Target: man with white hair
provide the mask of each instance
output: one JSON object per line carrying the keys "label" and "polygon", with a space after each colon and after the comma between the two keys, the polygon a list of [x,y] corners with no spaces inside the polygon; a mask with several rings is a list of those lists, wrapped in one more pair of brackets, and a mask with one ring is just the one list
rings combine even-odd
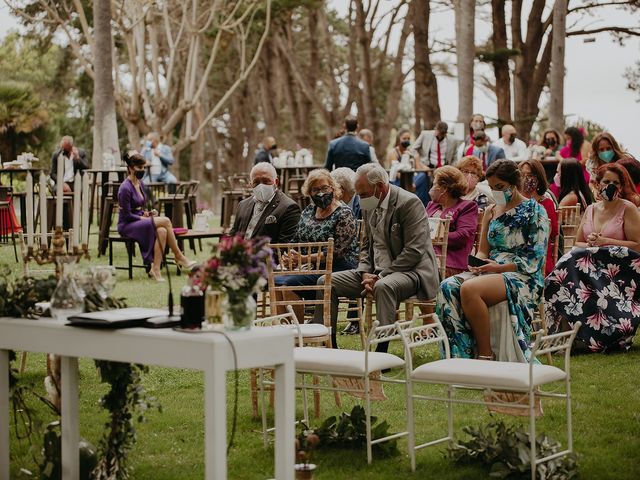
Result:
{"label": "man with white hair", "polygon": [[[371,293],[376,303],[377,319],[383,325],[392,324],[395,320],[396,309],[401,301],[416,295],[421,299],[435,299],[439,282],[436,258],[431,242],[425,208],[419,198],[413,194],[389,183],[388,173],[379,164],[365,164],[357,169],[355,188],[360,198],[365,234],[365,241],[357,269],[333,273],[332,278],[332,297],[331,316],[334,329],[337,318],[338,296],[353,298]],[[322,307],[316,309],[315,322],[322,323]],[[388,343],[380,343],[377,351],[386,351]]]}
{"label": "man with white hair", "polygon": [[351,209],[354,216],[358,221],[362,216],[360,206],[359,197],[355,190],[356,173],[348,167],[341,167],[332,171],[331,174],[332,178],[339,184],[342,192],[341,199]]}
{"label": "man with white hair", "polygon": [[[85,150],[75,147],[73,137],[69,136],[63,136],[60,143],[60,147],[53,153],[51,160],[51,171],[50,176],[55,184],[60,177],[64,183],[63,190],[65,193],[72,192],[76,172],[90,168]],[[64,161],[64,168],[63,172],[58,172],[58,157],[62,154]]]}
{"label": "man with white hair", "polygon": [[268,235],[273,243],[286,243],[292,241],[297,229],[301,211],[298,204],[278,189],[279,181],[276,170],[270,162],[260,162],[253,167],[250,173],[250,179],[253,190],[253,196],[242,200],[236,208],[234,223],[230,233],[234,235],[239,234],[249,239]]}

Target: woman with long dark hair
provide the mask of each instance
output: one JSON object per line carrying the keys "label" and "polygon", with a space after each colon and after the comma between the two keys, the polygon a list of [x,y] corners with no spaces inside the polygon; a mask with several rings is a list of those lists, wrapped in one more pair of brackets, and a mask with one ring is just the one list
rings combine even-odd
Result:
{"label": "woman with long dark hair", "polygon": [[568,158],[561,161],[558,167],[558,172],[554,178],[554,184],[550,189],[556,193],[559,206],[574,206],[580,204],[581,211],[585,211],[588,205],[593,204],[593,195],[584,178],[582,168],[578,161],[574,158]]}

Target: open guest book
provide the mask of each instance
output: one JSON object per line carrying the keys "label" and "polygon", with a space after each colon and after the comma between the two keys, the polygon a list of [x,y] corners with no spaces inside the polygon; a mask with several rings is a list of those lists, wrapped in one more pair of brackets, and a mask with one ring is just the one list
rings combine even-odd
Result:
{"label": "open guest book", "polygon": [[68,317],[68,325],[76,326],[106,328],[150,327],[152,328],[162,326],[172,326],[174,325],[161,325],[147,322],[147,320],[156,317],[167,317],[168,313],[166,309],[158,309],[131,307],[126,308],[84,313]]}

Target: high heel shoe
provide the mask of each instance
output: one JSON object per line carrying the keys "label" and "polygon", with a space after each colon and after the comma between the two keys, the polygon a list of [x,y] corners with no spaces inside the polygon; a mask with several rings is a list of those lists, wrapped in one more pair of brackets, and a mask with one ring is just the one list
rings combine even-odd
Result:
{"label": "high heel shoe", "polygon": [[176,265],[177,263],[178,268],[182,269],[189,270],[193,269],[198,263],[197,261],[191,260],[185,258],[182,260],[176,260]]}
{"label": "high heel shoe", "polygon": [[157,282],[165,282],[166,280],[162,277],[160,272],[156,272],[152,269],[151,269],[148,274],[149,278],[153,279]]}

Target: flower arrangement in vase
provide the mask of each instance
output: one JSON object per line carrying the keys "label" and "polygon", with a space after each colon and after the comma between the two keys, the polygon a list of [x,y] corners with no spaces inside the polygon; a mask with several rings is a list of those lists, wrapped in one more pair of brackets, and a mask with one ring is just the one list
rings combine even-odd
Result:
{"label": "flower arrangement in vase", "polygon": [[[191,272],[192,282],[209,293],[222,292],[221,313],[226,328],[232,330],[242,330],[250,328],[252,322],[256,314],[256,302],[253,296],[258,294],[267,283],[267,262],[272,262],[272,250],[268,247],[269,239],[265,237],[254,239],[246,239],[240,235],[224,237],[213,249],[213,255],[198,268]],[[216,318],[216,314],[205,312],[207,318]]]}

